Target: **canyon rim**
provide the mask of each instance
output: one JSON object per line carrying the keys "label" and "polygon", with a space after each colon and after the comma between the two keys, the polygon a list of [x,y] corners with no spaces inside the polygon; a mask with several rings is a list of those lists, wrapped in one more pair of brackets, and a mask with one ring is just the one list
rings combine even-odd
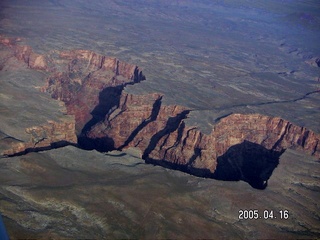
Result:
{"label": "canyon rim", "polygon": [[[140,1],[136,4],[118,0],[85,2],[81,0],[72,2],[52,1],[17,2],[4,1],[0,3],[0,62],[1,98],[0,152],[0,210],[11,239],[32,238],[168,238],[207,238],[244,239],[319,238],[319,233],[319,118],[319,47],[316,43],[319,35],[319,7],[315,1],[304,2],[206,1]],[[240,219],[240,210],[258,210],[261,219]],[[264,211],[271,212],[277,218],[265,217]],[[287,219],[281,219],[280,211],[289,213]]]}

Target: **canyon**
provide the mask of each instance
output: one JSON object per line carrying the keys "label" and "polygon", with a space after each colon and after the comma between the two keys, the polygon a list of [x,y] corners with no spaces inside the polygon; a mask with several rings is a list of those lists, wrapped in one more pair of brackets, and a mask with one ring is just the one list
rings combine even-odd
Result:
{"label": "canyon", "polygon": [[27,143],[21,140],[17,143],[7,144],[7,148],[2,152],[2,156],[11,156],[73,144],[88,150],[95,149],[102,152],[121,150],[132,147],[140,150],[140,157],[149,163],[183,171],[197,176],[213,178],[224,180],[242,180],[247,182],[255,188],[264,189],[274,169],[278,165],[281,154],[288,148],[301,150],[309,154],[319,158],[320,154],[319,144],[320,136],[312,131],[295,125],[279,117],[266,116],[259,114],[246,114],[234,113],[221,118],[213,127],[210,134],[205,134],[196,126],[186,124],[185,120],[193,109],[178,105],[163,105],[164,95],[157,93],[138,95],[124,92],[124,88],[128,85],[136,84],[146,79],[139,67],[86,50],[72,50],[41,55],[34,53],[30,46],[18,45],[19,39],[13,39],[1,37],[0,40],[7,55],[2,65],[2,71],[15,60],[23,62],[27,68],[47,73],[46,84],[40,87],[40,91],[49,93],[51,97],[64,103],[66,108],[66,114],[71,117],[72,121],[57,123],[49,120],[46,126],[35,126],[24,129],[31,139]]}
{"label": "canyon", "polygon": [[[320,238],[319,211],[319,148],[320,118],[319,69],[320,7],[318,1],[191,0],[167,1],[139,0],[135,1],[115,0],[70,1],[52,0],[16,1],[2,0],[0,4],[0,214],[11,239],[315,239]],[[240,218],[240,211],[247,213],[258,211],[259,219]]]}

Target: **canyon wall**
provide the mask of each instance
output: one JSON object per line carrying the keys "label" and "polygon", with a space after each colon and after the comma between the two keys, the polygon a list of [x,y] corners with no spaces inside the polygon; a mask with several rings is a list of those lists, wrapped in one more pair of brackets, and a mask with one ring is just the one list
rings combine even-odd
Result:
{"label": "canyon wall", "polygon": [[78,146],[85,149],[96,149],[100,151],[120,150],[130,147],[140,148],[142,158],[147,162],[181,170],[195,175],[227,180],[244,180],[257,188],[264,188],[273,170],[277,166],[280,155],[288,148],[298,149],[320,158],[319,142],[320,136],[304,127],[300,127],[278,117],[273,117],[256,114],[233,114],[223,118],[214,126],[211,133],[207,135],[202,133],[197,126],[188,126],[185,121],[192,109],[177,105],[163,105],[163,96],[158,93],[139,95],[134,95],[123,91],[125,86],[146,80],[141,70],[136,66],[86,50],[74,50],[59,52],[53,52],[45,56],[34,53],[30,47],[17,44],[18,40],[8,39],[1,37],[0,42],[12,50],[12,56],[25,64],[29,68],[45,72],[47,77],[46,82],[41,91],[49,93],[53,98],[64,102],[67,110],[67,114],[74,116],[74,122],[64,123],[60,125],[50,122],[48,126],[33,127],[25,130],[32,135],[30,142],[13,145],[5,154],[12,155],[25,149],[49,146],[56,142],[65,141],[75,143],[75,133],[78,137]]}
{"label": "canyon wall", "polygon": [[[33,82],[33,73],[41,72],[45,75],[49,73],[50,69],[50,57],[34,53],[31,47],[20,44],[22,39],[14,38],[6,38],[0,35],[0,52],[1,90],[0,94],[1,98],[1,114],[0,145],[0,157],[24,154],[30,151],[35,151],[54,148],[69,144],[77,144],[77,137],[75,133],[75,120],[74,116],[65,114],[67,111],[64,106],[64,102],[43,104],[44,99],[51,99],[41,97]],[[51,112],[45,112],[53,106],[58,108]],[[39,107],[44,105],[50,106],[46,110]],[[36,74],[35,78],[40,78],[41,74]],[[27,78],[24,74],[30,74]],[[65,112],[58,112],[61,110]]]}
{"label": "canyon wall", "polygon": [[69,114],[75,115],[77,133],[79,133],[86,123],[91,119],[91,115],[98,118],[102,115],[105,115],[111,106],[110,105],[117,97],[124,87],[128,84],[134,84],[146,79],[141,71],[137,66],[122,62],[115,58],[110,58],[85,50],[73,50],[58,53],[58,57],[52,59],[52,74],[48,77],[46,86],[42,87],[42,91],[49,92],[54,99],[63,101],[66,105]]}
{"label": "canyon wall", "polygon": [[[46,55],[41,55],[34,52],[30,46],[23,45],[21,39],[17,38],[8,38],[0,36],[1,57],[0,70],[7,71],[20,71],[26,69],[41,71],[46,77],[44,82],[44,86],[40,86],[40,91],[49,93],[52,98],[59,100],[66,109],[64,114],[69,114],[56,121],[54,121],[49,118],[47,123],[34,126],[31,122],[29,127],[24,130],[24,139],[15,139],[15,137],[4,134],[1,143],[1,156],[10,156],[23,154],[29,151],[36,151],[49,148],[61,146],[65,144],[77,144],[77,133],[80,134],[83,127],[93,116],[99,117],[106,114],[105,110],[115,106],[110,106],[111,103],[117,105],[116,100],[125,85],[139,82],[145,79],[141,71],[137,66],[122,62],[115,58],[110,58],[85,50],[61,51],[63,52],[54,51]],[[111,91],[106,91],[109,86]],[[10,81],[8,78],[3,81]]]}
{"label": "canyon wall", "polygon": [[[138,147],[141,151],[141,157],[148,162],[182,170],[200,176],[234,180],[240,179],[250,181],[252,173],[244,173],[248,168],[247,161],[251,162],[251,167],[264,166],[255,174],[260,176],[255,176],[252,183],[259,185],[268,180],[277,164],[278,159],[285,149],[289,148],[301,150],[311,155],[320,157],[319,142],[319,135],[303,127],[300,127],[278,117],[265,116],[258,114],[233,114],[222,119],[214,127],[209,135],[204,134],[195,126],[188,126],[184,121],[188,116],[189,110],[182,106],[172,105],[166,106],[162,104],[162,98],[161,94],[137,95],[122,93],[118,108],[106,115],[105,120],[94,125],[86,134],[86,142],[93,148],[98,146],[98,150],[103,151],[114,149],[122,150],[127,147]],[[234,162],[233,166],[229,166],[231,170],[235,166],[240,172],[236,174],[226,174],[227,169],[219,167],[219,162],[222,167],[227,162]]]}
{"label": "canyon wall", "polygon": [[7,142],[10,146],[0,154],[6,156],[11,156],[23,154],[27,153],[29,151],[35,151],[48,149],[77,143],[77,138],[74,131],[75,127],[75,123],[74,118],[70,118],[70,120],[61,122],[48,121],[48,123],[44,125],[38,126],[33,126],[25,129],[26,134],[29,136],[29,141],[18,141],[7,136]]}

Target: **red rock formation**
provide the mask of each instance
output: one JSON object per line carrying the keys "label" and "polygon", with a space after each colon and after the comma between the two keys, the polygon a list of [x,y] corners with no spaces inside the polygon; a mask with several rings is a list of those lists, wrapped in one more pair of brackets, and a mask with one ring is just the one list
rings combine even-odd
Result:
{"label": "red rock formation", "polygon": [[222,119],[214,127],[210,135],[202,134],[196,126],[187,126],[184,121],[190,111],[184,107],[175,105],[165,106],[161,104],[162,96],[158,94],[140,95],[134,95],[123,93],[120,102],[119,107],[106,115],[105,120],[93,126],[86,134],[86,139],[92,147],[102,151],[116,149],[121,150],[127,147],[138,147],[141,151],[141,157],[148,162],[182,170],[196,175],[228,180],[242,180],[246,181],[255,188],[264,189],[267,181],[278,163],[279,156],[288,148],[298,149],[320,158],[319,142],[320,136],[305,128],[297,126],[278,117],[271,117],[258,114],[233,114]]}
{"label": "red rock formation", "polygon": [[[31,138],[30,142],[14,143],[11,148],[3,153],[5,155],[11,155],[16,154],[30,148],[41,148],[45,146],[49,146],[56,141],[64,141],[72,143],[76,143],[76,137],[75,132],[80,133],[85,124],[93,117],[105,116],[108,110],[117,106],[118,102],[116,101],[125,85],[139,82],[145,79],[141,71],[137,66],[122,62],[115,58],[109,58],[91,51],[83,50],[74,50],[70,51],[56,52],[46,55],[42,55],[34,53],[31,47],[20,44],[21,39],[15,38],[7,38],[0,35],[0,43],[4,47],[3,51],[3,57],[0,70],[6,65],[12,65],[10,69],[17,69],[23,66],[36,70],[46,71],[48,75],[46,85],[41,88],[41,91],[50,93],[53,98],[64,102],[67,109],[68,114],[75,116],[75,121],[70,122],[56,123],[50,125],[40,126],[36,126],[32,132],[33,136],[38,130],[45,132],[46,137],[39,142]],[[60,131],[65,124],[73,126],[73,130],[68,128],[63,130],[66,134],[61,136]],[[109,91],[104,91],[109,88]]]}
{"label": "red rock formation", "polygon": [[60,122],[48,121],[46,125],[30,127],[25,129],[26,133],[30,136],[30,140],[26,142],[16,142],[12,144],[9,148],[1,153],[1,155],[9,156],[11,155],[20,154],[30,150],[32,151],[43,148],[45,149],[54,145],[60,146],[59,144],[63,145],[72,143],[77,144],[77,137],[74,130],[75,128],[75,122],[71,117],[69,121]]}
{"label": "red rock formation", "polygon": [[289,122],[278,117],[271,117],[258,114],[233,114],[222,119],[214,128],[210,135],[206,135],[202,133],[194,126],[187,126],[183,120],[186,118],[189,111],[185,107],[173,105],[167,106],[161,105],[161,97],[159,94],[141,95],[122,94],[119,108],[107,115],[104,121],[97,124],[87,133],[87,137],[94,140],[100,146],[113,144],[108,148],[122,149],[125,147],[139,147],[143,153],[142,157],[147,160],[150,159],[159,161],[163,160],[190,168],[201,169],[208,169],[212,174],[215,171],[218,157],[223,155],[230,147],[247,141],[258,144],[269,150],[281,152],[285,149],[290,148],[302,150],[312,155],[319,157],[320,153],[318,144],[320,137],[311,131],[302,127],[296,126]]}
{"label": "red rock formation", "polygon": [[[300,127],[278,117],[265,116],[258,114],[250,114],[246,115],[242,114],[233,114],[223,119],[216,125],[212,134],[221,138],[221,137],[226,139],[220,144],[224,146],[220,151],[221,154],[229,147],[245,140],[260,144],[266,148],[278,151],[282,151],[283,149],[290,148],[302,150],[312,155],[320,157],[320,151],[319,144],[320,136],[309,130],[303,127]],[[225,126],[228,126],[229,131],[225,131],[227,130]]]}
{"label": "red rock formation", "polygon": [[[57,146],[65,144],[77,144],[77,137],[75,133],[75,121],[74,117],[61,115],[60,119],[53,121],[48,119],[48,122],[39,126],[31,126],[25,129],[25,134],[20,134],[24,137],[24,141],[16,139],[11,136],[5,136],[1,141],[1,146],[2,144],[0,155],[3,156],[7,156],[19,154],[22,154],[30,150],[31,151],[48,148],[53,146]],[[47,72],[49,70],[47,62],[48,57],[34,53],[30,47],[28,46],[19,45],[20,39],[11,38],[7,38],[0,36],[1,62],[0,70],[6,69],[13,70],[12,71],[26,68],[30,68],[35,70],[39,70]]]}
{"label": "red rock formation", "polygon": [[[182,106],[172,105],[166,106],[162,104],[162,95],[157,93],[144,95],[134,95],[123,92],[123,87],[127,84],[137,83],[145,79],[140,69],[136,66],[121,62],[114,58],[110,58],[85,50],[77,50],[60,52],[57,58],[40,56],[32,52],[31,47],[17,46],[14,40],[0,38],[3,44],[14,49],[15,57],[20,60],[25,62],[30,68],[50,71],[46,86],[42,90],[50,93],[53,98],[63,101],[66,105],[68,114],[75,115],[76,125],[80,146],[87,148],[93,148],[103,151],[133,147],[139,148],[142,153],[141,157],[147,161],[160,164],[166,164],[199,175],[214,176],[218,178],[225,173],[215,174],[218,166],[221,162],[230,163],[239,155],[239,159],[250,158],[250,164],[256,160],[260,153],[268,157],[262,157],[264,162],[268,162],[267,158],[276,159],[287,147],[302,150],[314,156],[320,157],[319,143],[320,136],[305,128],[297,126],[278,117],[265,116],[258,114],[233,114],[222,119],[214,127],[210,135],[206,135],[200,132],[197,126],[187,126],[184,120],[191,110]],[[74,136],[70,131],[73,127],[68,125],[67,129],[54,127],[49,128],[43,127],[28,130],[34,138],[24,146],[17,144],[19,149],[43,146],[64,139],[74,142]],[[241,169],[238,172],[241,179],[253,181],[256,177],[246,173]],[[242,168],[243,163],[234,162],[236,168]],[[264,181],[268,179],[268,174],[257,179]],[[66,130],[69,135],[62,136],[60,130]],[[277,166],[273,160],[272,167]]]}
{"label": "red rock formation", "polygon": [[32,47],[26,46],[16,46],[15,51],[15,56],[16,56],[18,60],[23,60],[31,69],[42,70],[47,70],[47,62],[46,58],[42,55],[34,53],[31,48]]}
{"label": "red rock formation", "polygon": [[[58,59],[53,59],[53,63],[64,72],[59,72],[55,71],[47,80],[47,85],[41,89],[50,93],[53,98],[64,101],[68,110],[69,114],[75,115],[77,132],[79,133],[87,122],[91,119],[91,114],[94,110],[96,106],[101,105],[107,109],[110,96],[104,96],[102,90],[109,88],[114,88],[115,92],[121,91],[124,86],[128,84],[133,84],[141,81],[145,79],[140,69],[136,66],[122,62],[114,58],[109,58],[90,51],[82,50],[69,51],[61,52]],[[105,115],[105,113],[99,115]]]}
{"label": "red rock formation", "polygon": [[21,39],[17,38],[6,38],[2,36],[0,36],[0,43],[12,49],[13,53],[13,54],[17,59],[26,63],[29,68],[37,70],[47,70],[48,66],[46,57],[42,55],[34,53],[31,47],[30,46],[18,45],[17,43],[21,41]]}

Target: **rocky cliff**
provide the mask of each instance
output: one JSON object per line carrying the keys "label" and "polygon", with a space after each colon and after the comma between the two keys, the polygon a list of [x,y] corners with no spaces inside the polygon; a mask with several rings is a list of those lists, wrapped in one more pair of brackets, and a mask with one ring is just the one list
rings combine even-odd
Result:
{"label": "rocky cliff", "polygon": [[91,115],[96,118],[107,113],[105,111],[113,106],[115,100],[125,85],[137,83],[145,79],[141,71],[137,66],[122,62],[115,58],[110,58],[85,50],[61,51],[56,58],[52,58],[52,74],[48,77],[46,86],[43,87],[42,90],[50,93],[53,98],[63,101],[66,105],[69,114],[75,115],[77,132],[79,133],[86,123],[91,119]]}
{"label": "rocky cliff", "polygon": [[136,83],[145,79],[140,69],[136,66],[120,61],[115,58],[109,58],[89,51],[83,50],[64,51],[62,52],[54,51],[46,55],[41,55],[34,52],[30,46],[23,45],[21,39],[17,38],[8,38],[0,36],[1,57],[0,70],[18,71],[22,69],[30,69],[43,72],[47,77],[45,86],[40,87],[40,91],[50,93],[51,97],[63,102],[66,108],[66,112],[69,116],[64,117],[58,121],[53,121],[48,118],[48,123],[38,126],[30,125],[25,131],[25,139],[21,140],[4,134],[1,151],[1,155],[10,156],[24,153],[30,151],[39,150],[59,146],[65,144],[77,144],[77,139],[76,132],[80,133],[85,124],[91,119],[91,115],[99,117],[106,114],[105,110],[115,106],[109,104],[118,104],[114,101],[126,84]]}
{"label": "rocky cliff", "polygon": [[96,149],[100,151],[119,150],[130,147],[140,148],[142,158],[147,162],[181,170],[195,175],[227,180],[244,180],[257,188],[264,188],[273,170],[277,166],[280,155],[288,148],[298,149],[315,156],[320,157],[319,143],[320,136],[304,127],[300,127],[278,117],[265,116],[258,114],[232,114],[221,119],[213,128],[211,133],[207,135],[202,133],[196,126],[188,126],[185,121],[192,109],[177,105],[163,105],[163,96],[158,93],[139,95],[130,94],[122,91],[127,84],[134,84],[146,79],[140,69],[136,66],[86,50],[76,50],[51,53],[45,56],[34,53],[30,47],[17,45],[17,40],[0,38],[1,43],[11,49],[13,56],[19,61],[23,62],[30,68],[37,70],[45,71],[47,75],[46,84],[40,89],[44,92],[48,92],[52,97],[65,103],[68,115],[75,115],[75,122],[58,124],[50,122],[47,126],[34,127],[26,130],[32,136],[29,143],[18,143],[4,154],[10,155],[29,149],[49,146],[53,143],[62,141],[75,142],[74,133],[78,135],[78,146],[85,149]]}
{"label": "rocky cliff", "polygon": [[[47,109],[52,110],[52,107],[56,107],[52,113],[48,112],[45,113],[41,111],[37,112],[45,98],[41,97],[32,80],[37,78],[37,73],[33,79],[33,74],[39,71],[46,74],[50,71],[49,63],[50,59],[46,56],[35,53],[30,47],[21,44],[21,39],[13,38],[6,38],[0,35],[0,54],[1,58],[0,62],[1,78],[1,107],[0,105],[1,113],[0,148],[0,156],[10,156],[24,154],[29,151],[35,151],[57,147],[69,144],[77,144],[77,137],[75,133],[75,118],[71,115],[66,115],[66,110],[63,102],[58,103],[48,102]],[[30,73],[30,78],[25,75]],[[59,111],[65,111],[65,113]]]}
{"label": "rocky cliff", "polygon": [[18,141],[9,137],[8,136],[6,141],[9,146],[7,149],[2,152],[2,155],[7,156],[11,156],[24,154],[30,151],[36,151],[59,147],[71,144],[77,142],[77,138],[74,131],[75,127],[75,122],[73,118],[70,118],[70,121],[66,121],[60,122],[48,121],[47,125],[35,126],[24,129],[26,133],[29,137],[29,141]]}
{"label": "rocky cliff", "polygon": [[46,57],[42,55],[33,52],[32,48],[30,46],[22,45],[17,44],[22,40],[19,38],[7,38],[3,36],[0,36],[0,44],[1,44],[7,47],[11,50],[11,54],[10,55],[6,57],[9,58],[14,57],[21,61],[23,61],[29,68],[37,70],[47,70],[48,66]]}
{"label": "rocky cliff", "polygon": [[[162,104],[162,96],[158,94],[140,95],[141,96],[124,93],[121,96],[119,107],[107,114],[104,120],[91,127],[82,141],[88,147],[96,148],[101,151],[107,151],[113,149],[121,150],[127,147],[138,147],[141,151],[141,157],[148,162],[182,170],[199,176],[212,177],[231,180],[245,180],[256,187],[263,188],[263,183],[268,180],[277,164],[278,159],[285,149],[289,148],[302,150],[311,155],[320,156],[319,143],[320,136],[305,128],[297,126],[278,117],[265,116],[258,114],[233,114],[222,119],[214,127],[210,135],[205,135],[195,126],[187,126],[185,120],[191,110],[181,106],[172,105],[166,106]],[[248,168],[257,168],[254,178]],[[233,168],[237,168],[236,172],[226,172]],[[228,170],[224,167],[226,163],[230,165]]]}

